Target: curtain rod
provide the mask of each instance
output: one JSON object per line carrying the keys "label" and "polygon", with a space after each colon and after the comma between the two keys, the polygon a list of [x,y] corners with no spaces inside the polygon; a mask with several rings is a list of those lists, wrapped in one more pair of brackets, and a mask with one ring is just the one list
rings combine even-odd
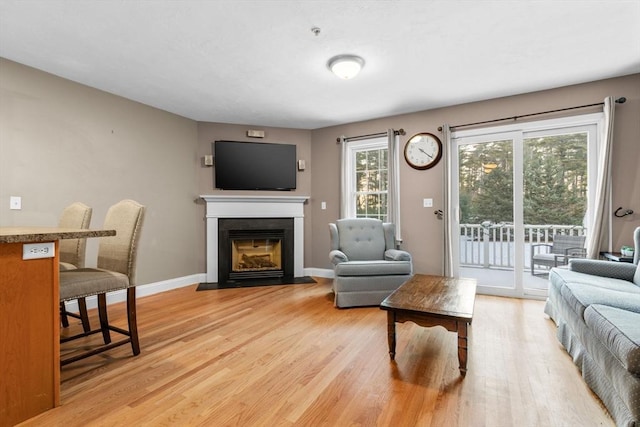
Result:
{"label": "curtain rod", "polygon": [[[346,137],[342,136],[335,139],[338,144],[342,141],[340,140],[348,141],[352,141],[371,138],[374,137],[379,137],[386,136],[388,132],[381,132],[377,133],[350,137]],[[406,135],[405,131],[402,128],[398,130],[394,130],[394,134],[397,135]]]}
{"label": "curtain rod", "polygon": [[[477,122],[458,125],[450,126],[450,129],[477,125],[509,120],[516,120],[521,118],[540,115],[571,110],[584,108],[604,105],[604,102],[597,103],[584,105],[565,108],[535,113],[514,116]],[[622,104],[626,102],[626,97],[621,97],[617,99],[616,98],[615,103]],[[437,129],[442,132],[442,125]]]}

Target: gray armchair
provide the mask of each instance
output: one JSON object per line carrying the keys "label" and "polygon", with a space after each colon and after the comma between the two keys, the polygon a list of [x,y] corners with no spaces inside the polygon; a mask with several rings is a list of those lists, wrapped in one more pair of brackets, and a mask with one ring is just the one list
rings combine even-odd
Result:
{"label": "gray armchair", "polygon": [[334,273],[333,290],[335,295],[334,302],[335,306],[341,308],[359,306],[371,306],[378,305],[392,292],[412,276],[412,259],[410,253],[395,248],[395,224],[385,223],[377,219],[365,218],[355,219],[341,219],[329,224],[331,243],[330,259],[333,265]]}

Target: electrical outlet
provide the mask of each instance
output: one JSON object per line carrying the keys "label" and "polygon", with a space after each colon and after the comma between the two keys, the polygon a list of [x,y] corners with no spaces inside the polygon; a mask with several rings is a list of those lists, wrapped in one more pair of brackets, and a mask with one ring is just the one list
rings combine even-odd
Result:
{"label": "electrical outlet", "polygon": [[322,210],[326,210],[326,206],[327,206],[325,201],[322,201],[321,204],[321,208]]}
{"label": "electrical outlet", "polygon": [[23,260],[35,259],[48,258],[53,258],[55,255],[55,247],[53,242],[49,242],[45,243],[39,243],[23,244]]}
{"label": "electrical outlet", "polygon": [[433,206],[433,199],[431,198],[426,198],[424,199],[423,200],[423,207],[428,208]]}

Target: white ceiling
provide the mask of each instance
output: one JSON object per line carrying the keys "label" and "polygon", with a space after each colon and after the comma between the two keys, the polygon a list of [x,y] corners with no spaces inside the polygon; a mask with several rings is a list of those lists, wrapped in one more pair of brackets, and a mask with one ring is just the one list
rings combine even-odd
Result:
{"label": "white ceiling", "polygon": [[[430,1],[381,0],[375,1],[290,1],[140,0],[136,1],[56,0],[0,0],[0,56],[194,120],[307,129],[317,128],[563,86],[640,72],[640,0]],[[347,81],[338,79],[327,70],[326,62],[333,56],[348,53],[361,55],[367,63],[358,78]],[[317,37],[311,30],[312,26],[322,29]]]}

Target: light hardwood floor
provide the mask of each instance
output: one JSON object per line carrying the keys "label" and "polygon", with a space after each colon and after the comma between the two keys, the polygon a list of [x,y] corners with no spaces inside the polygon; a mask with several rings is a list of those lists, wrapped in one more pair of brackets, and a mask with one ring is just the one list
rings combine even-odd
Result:
{"label": "light hardwood floor", "polygon": [[[139,299],[138,308],[142,353],[133,358],[128,346],[62,368],[61,406],[23,424],[37,426],[133,425],[281,426],[614,426],[598,399],[587,388],[571,360],[555,338],[554,324],[543,313],[543,302],[482,296],[477,297],[473,322],[470,328],[468,372],[464,379],[459,375],[456,336],[440,327],[422,328],[410,323],[397,325],[397,361],[389,361],[386,332],[386,313],[378,308],[335,309],[332,304],[329,279],[318,279],[318,284],[310,284],[218,290],[195,292],[196,285]],[[112,320],[124,325],[124,306],[110,306]]]}

